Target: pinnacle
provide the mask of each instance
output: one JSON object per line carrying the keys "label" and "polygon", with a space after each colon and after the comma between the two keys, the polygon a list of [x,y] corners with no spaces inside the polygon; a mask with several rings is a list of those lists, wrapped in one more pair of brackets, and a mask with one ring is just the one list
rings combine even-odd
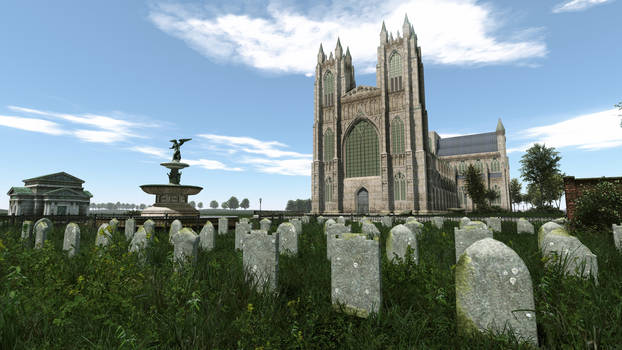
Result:
{"label": "pinnacle", "polygon": [[407,14],[405,14],[404,23],[404,25],[406,25],[410,26],[410,24]]}
{"label": "pinnacle", "polygon": [[386,32],[387,31],[386,28],[384,20],[382,23],[382,28],[381,30],[382,32]]}

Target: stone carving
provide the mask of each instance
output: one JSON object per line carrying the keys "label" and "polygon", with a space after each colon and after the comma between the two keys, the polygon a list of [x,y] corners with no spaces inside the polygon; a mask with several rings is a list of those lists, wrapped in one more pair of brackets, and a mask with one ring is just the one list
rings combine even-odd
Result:
{"label": "stone carving", "polygon": [[73,256],[79,252],[80,244],[80,230],[79,226],[75,223],[69,223],[66,227],[64,234],[63,246],[63,250],[66,251],[69,257]]}
{"label": "stone carving", "polygon": [[528,269],[522,260],[513,250],[502,243],[491,238],[485,238],[474,243],[468,247],[457,262],[455,273],[456,285],[456,303],[458,330],[466,333],[478,330],[503,331],[506,326],[511,327],[517,337],[538,346],[535,306],[533,294],[532,282]]}
{"label": "stone carving", "polygon": [[258,291],[266,290],[271,292],[276,290],[278,281],[279,242],[279,233],[270,234],[266,231],[262,230],[253,230],[244,238],[243,253],[243,266],[252,282],[256,287]]}
{"label": "stone carving", "polygon": [[386,247],[387,259],[390,261],[394,261],[398,257],[404,261],[405,260],[408,247],[412,248],[413,252],[412,256],[416,264],[418,261],[418,246],[416,236],[410,229],[404,225],[397,225],[391,229],[386,241]]}
{"label": "stone carving", "polygon": [[173,144],[170,148],[170,149],[174,149],[174,153],[173,156],[172,161],[176,162],[180,162],[181,160],[180,147],[186,142],[191,140],[191,138],[186,138],[188,139],[183,139],[175,140],[175,139],[168,141],[173,143]]}

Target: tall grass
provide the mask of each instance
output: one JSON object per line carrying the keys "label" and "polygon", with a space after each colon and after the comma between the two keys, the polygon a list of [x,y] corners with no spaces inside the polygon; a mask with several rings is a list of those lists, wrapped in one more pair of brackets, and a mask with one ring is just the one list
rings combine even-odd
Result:
{"label": "tall grass", "polygon": [[[530,348],[510,335],[487,333],[464,335],[457,333],[455,317],[454,253],[453,230],[457,223],[447,221],[441,231],[426,223],[419,241],[420,263],[389,264],[385,257],[382,261],[382,283],[383,303],[380,313],[364,320],[337,312],[330,305],[330,263],[326,258],[326,242],[319,224],[304,224],[297,257],[280,256],[278,292],[271,294],[258,292],[246,282],[240,252],[235,252],[233,232],[217,237],[215,250],[198,254],[197,262],[177,272],[173,271],[172,250],[165,231],[157,231],[155,243],[148,250],[145,264],[127,250],[128,244],[122,234],[115,235],[109,248],[101,249],[94,246],[95,231],[84,227],[80,253],[71,259],[61,252],[64,227],[55,227],[46,246],[40,250],[22,248],[18,226],[5,228],[0,235],[0,349],[63,349],[86,348],[154,349],[169,348],[192,349],[321,349],[492,348]],[[563,276],[560,269],[545,271],[534,235],[516,235],[516,223],[503,222],[503,233],[494,236],[516,251],[529,268],[533,280],[540,344],[552,348],[612,348],[622,343],[622,257],[615,249],[608,234],[596,232],[578,232],[578,236],[599,258],[599,286],[587,280]],[[382,254],[388,229],[380,226]]]}

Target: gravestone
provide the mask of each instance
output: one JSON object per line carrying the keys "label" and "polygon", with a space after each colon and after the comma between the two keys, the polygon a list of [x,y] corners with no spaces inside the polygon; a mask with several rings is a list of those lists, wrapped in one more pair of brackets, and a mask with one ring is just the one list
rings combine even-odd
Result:
{"label": "gravestone", "polygon": [[224,217],[220,217],[218,220],[218,234],[221,235],[228,233],[228,218]]}
{"label": "gravestone", "polygon": [[53,226],[52,222],[48,218],[44,218],[37,220],[34,226],[35,241],[34,242],[34,249],[38,249],[43,247],[48,235],[51,231]]}
{"label": "gravestone", "polygon": [[550,221],[541,226],[539,229],[538,234],[538,246],[541,251],[542,249],[542,243],[544,236],[545,236],[551,232],[556,229],[564,229],[564,227],[554,222]]}
{"label": "gravestone", "polygon": [[334,239],[346,233],[350,233],[350,227],[338,223],[327,228],[326,234],[327,240],[327,259],[330,260],[334,249]]}
{"label": "gravestone", "polygon": [[324,228],[324,232],[326,233],[327,228],[331,226],[336,224],[336,223],[333,219],[329,219],[325,221],[323,226]]}
{"label": "gravestone", "polygon": [[409,217],[404,225],[405,226],[417,237],[421,235],[424,225],[416,220],[414,217]]}
{"label": "gravestone", "polygon": [[338,217],[336,222],[341,224],[345,225],[346,221],[344,217],[342,216],[340,216]]}
{"label": "gravestone", "polygon": [[180,220],[176,219],[171,223],[171,225],[169,231],[169,243],[173,244],[173,239],[174,235],[178,233],[182,228],[183,230],[183,225]]}
{"label": "gravestone", "polygon": [[268,232],[270,231],[271,224],[271,220],[265,218],[260,221],[260,230],[262,230]]}
{"label": "gravestone", "polygon": [[253,230],[244,238],[243,253],[243,266],[248,275],[247,275],[255,285],[258,291],[263,291],[265,287],[267,291],[275,291],[277,287],[278,279],[279,243],[279,236],[278,232],[271,234],[263,230]]}
{"label": "gravestone", "polygon": [[487,331],[502,332],[508,325],[518,338],[538,346],[536,317],[531,276],[526,266],[519,256],[510,248],[504,244],[491,238],[485,238],[474,243],[467,248],[457,263],[455,271],[457,323],[459,332],[468,333],[478,330]]}
{"label": "gravestone", "polygon": [[323,225],[326,220],[326,218],[322,216],[318,216],[317,219],[316,218],[318,224]]}
{"label": "gravestone", "polygon": [[488,226],[484,223],[480,221],[471,221],[460,227],[463,229],[467,227],[467,226],[482,229],[489,230],[492,234],[492,230],[488,228]]}
{"label": "gravestone", "polygon": [[297,234],[302,234],[302,222],[299,220],[301,219],[291,219],[290,221],[294,226],[296,230]]}
{"label": "gravestone", "polygon": [[109,245],[111,243],[112,235],[112,230],[109,224],[108,223],[105,223],[101,224],[97,231],[95,245],[100,247],[104,247]]}
{"label": "gravestone", "polygon": [[149,240],[152,240],[154,235],[155,235],[155,223],[153,220],[149,219],[148,218],[143,224],[144,229]]}
{"label": "gravestone", "polygon": [[433,217],[432,220],[432,225],[437,228],[440,229],[442,229],[444,224],[444,218],[442,217]]}
{"label": "gravestone", "polygon": [[118,229],[119,223],[118,219],[114,218],[109,221],[109,226],[111,230],[111,232],[116,233]]}
{"label": "gravestone", "polygon": [[523,218],[520,218],[517,223],[517,233],[519,234],[523,233],[534,234],[534,228],[532,224],[527,220]]}
{"label": "gravestone", "polygon": [[251,232],[251,225],[248,223],[236,223],[235,230],[235,249],[238,250],[242,250],[243,246],[244,240],[247,234]]}
{"label": "gravestone", "polygon": [[389,216],[383,216],[381,219],[381,224],[385,227],[392,227],[393,225],[393,218]]}
{"label": "gravestone", "polygon": [[568,224],[568,222],[567,218],[563,217],[559,217],[561,218],[554,219],[553,222],[558,224],[564,226]]}
{"label": "gravestone", "polygon": [[63,250],[66,251],[69,257],[73,256],[79,252],[80,244],[80,230],[79,226],[75,223],[69,223],[66,227],[64,234],[63,246]]}
{"label": "gravestone", "polygon": [[543,257],[545,257],[545,267],[554,264],[564,264],[564,269],[566,274],[578,276],[582,276],[586,278],[592,275],[597,283],[598,269],[597,256],[587,247],[576,237],[569,235],[566,230],[562,228],[553,230],[542,238],[541,249]]}
{"label": "gravestone", "polygon": [[129,248],[129,252],[137,253],[139,255],[139,259],[144,262],[146,257],[144,253],[144,248],[145,250],[152,240],[148,236],[145,227],[141,225],[134,234],[130,243]]}
{"label": "gravestone", "polygon": [[622,224],[620,225],[612,224],[613,235],[614,243],[615,247],[619,250],[622,251]]}
{"label": "gravestone", "polygon": [[214,249],[215,245],[215,237],[213,224],[208,219],[201,230],[199,234],[199,246],[202,250],[206,251],[210,251]]}
{"label": "gravestone", "polygon": [[370,236],[374,238],[380,236],[380,232],[373,222],[367,219],[368,220],[363,221],[362,224],[362,233]]}
{"label": "gravestone", "polygon": [[22,225],[21,238],[25,246],[30,247],[32,246],[33,242],[33,234],[32,236],[33,228],[33,222],[31,221],[24,221]]}
{"label": "gravestone", "polygon": [[408,247],[411,247],[413,251],[413,258],[415,263],[418,263],[418,246],[416,236],[410,229],[404,225],[397,225],[391,229],[386,241],[386,249],[387,259],[390,261],[395,261],[397,256],[403,261],[405,260]]}
{"label": "gravestone", "polygon": [[489,228],[494,232],[500,233],[502,232],[501,225],[501,219],[498,217],[490,217],[486,219],[486,223]]}
{"label": "gravestone", "polygon": [[489,238],[493,238],[493,234],[490,230],[482,228],[477,225],[467,225],[461,229],[454,227],[455,239],[455,246],[456,262],[459,261],[460,257],[467,248],[474,243],[482,239]]}
{"label": "gravestone", "polygon": [[298,235],[294,226],[292,223],[285,222],[280,224],[277,229],[279,240],[279,250],[280,254],[291,255],[296,255],[298,252]]}
{"label": "gravestone", "polygon": [[301,220],[304,224],[308,224],[310,221],[310,217],[308,216],[303,216],[301,219]]}
{"label": "gravestone", "polygon": [[173,236],[174,254],[174,261],[179,264],[183,264],[187,262],[192,262],[193,264],[196,260],[199,238],[199,237],[191,228],[185,227],[180,230]]}
{"label": "gravestone", "polygon": [[125,221],[124,233],[125,233],[126,240],[131,241],[132,238],[136,230],[136,223],[135,219],[131,218]]}
{"label": "gravestone", "polygon": [[346,313],[366,318],[373,312],[378,313],[382,302],[381,289],[381,254],[379,241],[375,239],[367,239],[366,234],[354,234],[350,233],[334,240],[334,250],[331,260],[331,298],[334,308],[342,304]]}
{"label": "gravestone", "polygon": [[462,217],[459,222],[459,228],[462,228],[471,221],[468,217]]}
{"label": "gravestone", "polygon": [[241,223],[249,223],[249,219],[247,218],[240,218],[239,221]]}

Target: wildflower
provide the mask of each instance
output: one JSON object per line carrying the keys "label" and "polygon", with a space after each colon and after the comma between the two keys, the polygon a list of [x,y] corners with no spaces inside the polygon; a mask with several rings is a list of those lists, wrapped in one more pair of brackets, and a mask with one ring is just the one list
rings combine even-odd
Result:
{"label": "wildflower", "polygon": [[253,311],[254,307],[253,308],[253,304],[249,303],[247,306],[247,310],[249,313]]}

